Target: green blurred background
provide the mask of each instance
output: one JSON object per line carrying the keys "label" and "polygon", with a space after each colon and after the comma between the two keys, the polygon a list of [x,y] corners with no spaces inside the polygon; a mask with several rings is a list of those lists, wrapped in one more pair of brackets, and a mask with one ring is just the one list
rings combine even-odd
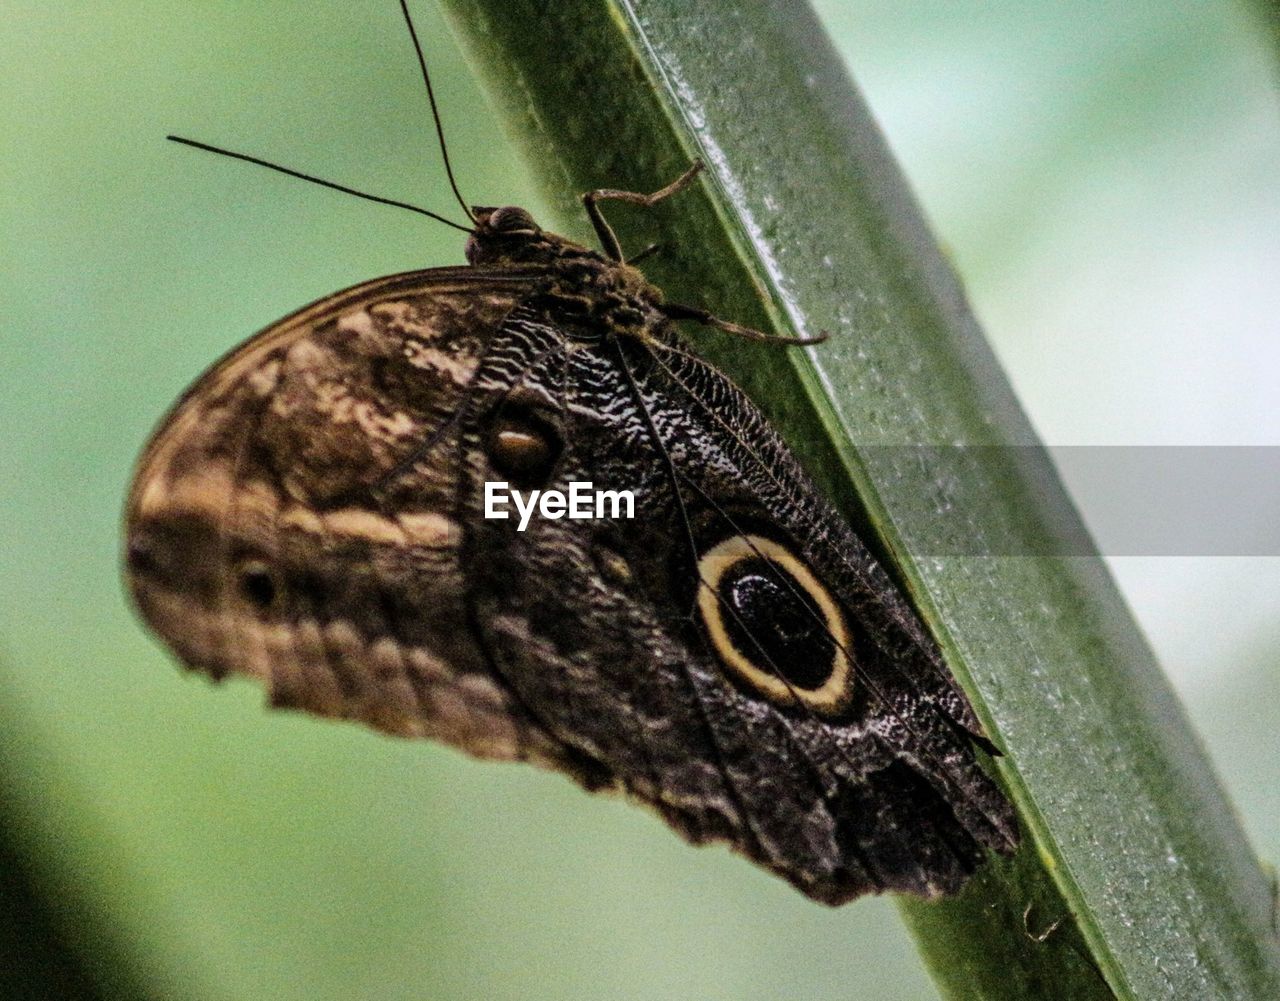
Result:
{"label": "green blurred background", "polygon": [[[4,538],[0,556],[0,926],[0,997],[24,998],[21,982],[43,963],[63,968],[57,996],[74,997],[96,979],[107,997],[198,999],[935,998],[890,902],[877,899],[827,911],[723,851],[688,849],[648,814],[529,768],[477,764],[436,746],[395,742],[356,728],[267,712],[251,684],[209,685],[181,676],[125,608],[117,572],[119,510],[133,458],[169,401],[221,351],[305,302],[373,275],[462,261],[456,232],[162,141],[170,130],[251,152],[389,196],[449,207],[410,48],[393,2],[48,3],[8,0],[0,8],[5,56],[0,68],[0,281],[5,315],[0,380]],[[898,153],[1034,421],[1049,444],[1280,444],[1280,137],[1274,53],[1250,9],[1228,3],[823,3],[818,8]],[[1262,855],[1280,855],[1278,559],[1113,558],[1113,570],[1188,705]],[[464,191],[477,201],[539,203],[433,6],[416,4]]]}

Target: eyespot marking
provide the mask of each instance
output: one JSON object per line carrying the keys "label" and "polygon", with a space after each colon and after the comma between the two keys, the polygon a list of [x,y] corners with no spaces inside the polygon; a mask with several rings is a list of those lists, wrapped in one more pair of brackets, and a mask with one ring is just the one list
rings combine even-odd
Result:
{"label": "eyespot marking", "polygon": [[279,596],[279,586],[272,571],[264,561],[257,559],[249,559],[242,562],[237,571],[237,580],[241,595],[254,607],[261,612],[266,612],[274,606]]}
{"label": "eyespot marking", "polygon": [[494,418],[489,428],[485,444],[488,456],[496,471],[509,478],[522,488],[542,485],[550,476],[563,448],[563,443],[556,428],[539,414],[518,406],[502,412]]}
{"label": "eyespot marking", "polygon": [[823,715],[836,715],[847,707],[853,691],[849,630],[839,606],[810,569],[789,548],[765,536],[752,534],[727,537],[706,552],[699,561],[698,611],[717,655],[734,676],[777,705],[794,705],[798,702]]}

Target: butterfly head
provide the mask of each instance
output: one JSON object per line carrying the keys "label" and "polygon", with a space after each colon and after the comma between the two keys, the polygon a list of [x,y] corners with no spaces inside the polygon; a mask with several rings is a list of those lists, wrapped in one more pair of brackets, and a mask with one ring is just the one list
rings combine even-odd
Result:
{"label": "butterfly head", "polygon": [[589,252],[581,246],[541,228],[526,209],[515,206],[491,207],[475,206],[472,210],[475,226],[467,242],[465,253],[469,263],[474,266],[506,265],[511,266],[547,265],[568,255]]}

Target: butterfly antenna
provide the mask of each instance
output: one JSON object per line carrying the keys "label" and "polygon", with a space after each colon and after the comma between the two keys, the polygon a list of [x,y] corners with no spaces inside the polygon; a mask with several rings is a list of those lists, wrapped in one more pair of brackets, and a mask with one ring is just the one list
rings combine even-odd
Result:
{"label": "butterfly antenna", "polygon": [[174,135],[167,135],[168,140],[198,149],[218,154],[267,168],[283,174],[361,198],[376,203],[403,209],[423,215],[463,232],[471,233],[472,227],[459,224],[431,211],[416,205],[378,196],[320,178],[249,155],[235,152],[198,141]]}
{"label": "butterfly antenna", "polygon": [[424,55],[406,0],[400,0],[400,6],[409,31],[427,92],[435,128],[447,176],[455,198],[467,217],[474,223],[475,218],[467,202],[461,194],[453,172],[441,119]]}

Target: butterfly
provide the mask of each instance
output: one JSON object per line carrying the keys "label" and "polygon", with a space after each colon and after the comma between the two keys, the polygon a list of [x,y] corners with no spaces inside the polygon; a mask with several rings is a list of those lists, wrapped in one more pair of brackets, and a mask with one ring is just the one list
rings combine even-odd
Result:
{"label": "butterfly", "polygon": [[[482,758],[525,761],[562,771],[590,790],[617,790],[650,807],[691,843],[725,842],[815,899],[833,905],[870,892],[953,894],[991,852],[1010,853],[1019,841],[1013,808],[978,759],[996,752],[925,628],[862,541],[823,498],[763,414],[727,377],[692,351],[677,325],[690,320],[746,336],[767,337],[666,298],[623,253],[599,206],[610,198],[652,205],[696,183],[699,165],[653,196],[604,189],[583,196],[601,251],[546,231],[521,207],[468,207],[467,264],[383,277],[331,295],[270,326],[211,367],[178,401],[142,452],[125,507],[125,576],[138,612],[183,664],[217,678],[236,673],[261,680],[273,705],[357,721],[398,736],[435,739]],[[522,492],[589,483],[632,492],[635,510],[577,519],[536,514],[522,530],[514,520],[486,516],[486,485],[500,482]]]}

